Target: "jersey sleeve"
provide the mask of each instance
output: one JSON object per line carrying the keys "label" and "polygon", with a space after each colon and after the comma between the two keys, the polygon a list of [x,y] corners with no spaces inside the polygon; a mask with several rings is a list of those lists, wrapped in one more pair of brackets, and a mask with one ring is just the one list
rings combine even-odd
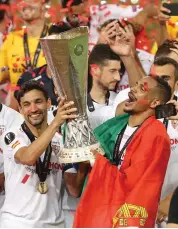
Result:
{"label": "jersey sleeve", "polygon": [[28,139],[24,133],[21,130],[17,129],[7,130],[3,135],[3,142],[2,146],[3,152],[4,157],[11,159],[13,159],[16,153],[20,148],[25,147],[29,145]]}
{"label": "jersey sleeve", "polygon": [[6,130],[8,130],[21,125],[24,121],[24,119],[22,115],[20,113],[13,110],[9,108],[6,113],[6,120],[7,120],[6,124],[7,122],[6,126]]}

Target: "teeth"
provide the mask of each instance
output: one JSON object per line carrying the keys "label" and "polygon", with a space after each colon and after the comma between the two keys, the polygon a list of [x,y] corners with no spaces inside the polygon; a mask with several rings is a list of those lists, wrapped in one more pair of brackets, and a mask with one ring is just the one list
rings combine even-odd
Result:
{"label": "teeth", "polygon": [[31,115],[31,117],[38,117],[40,115],[38,114],[34,115]]}

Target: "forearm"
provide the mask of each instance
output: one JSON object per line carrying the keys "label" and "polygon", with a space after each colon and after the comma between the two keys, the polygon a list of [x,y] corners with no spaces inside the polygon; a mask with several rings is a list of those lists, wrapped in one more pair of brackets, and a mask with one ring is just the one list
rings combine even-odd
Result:
{"label": "forearm", "polygon": [[165,40],[169,39],[169,37],[166,26],[166,23],[161,23],[163,24],[160,24],[157,30],[158,34],[157,38],[156,36],[156,42],[157,40],[158,47],[163,44]]}
{"label": "forearm", "polygon": [[10,79],[9,71],[3,71],[5,72],[0,72],[0,84],[3,84],[11,80]]}
{"label": "forearm", "polygon": [[138,14],[138,15],[134,17],[131,21],[132,24],[136,33],[140,32],[141,30],[145,25],[148,19],[148,17],[144,10],[143,10],[139,13]]}
{"label": "forearm", "polygon": [[53,120],[53,121],[47,128],[43,133],[41,136],[40,136],[33,142],[29,146],[20,148],[16,153],[15,155],[15,159],[21,162],[22,164],[33,165],[40,156],[41,156],[48,146],[59,127],[55,122],[55,120]]}
{"label": "forearm", "polygon": [[82,163],[80,163],[79,166],[79,168],[76,174],[72,173],[67,173],[67,171],[64,175],[65,182],[68,190],[71,196],[77,197],[76,198],[80,196],[82,192],[85,180],[88,173],[89,167],[90,169],[90,164]]}
{"label": "forearm", "polygon": [[123,62],[125,67],[128,74],[129,81],[129,85],[130,87],[135,86],[136,82],[143,78],[146,74],[141,69],[140,65],[142,64],[138,63],[137,64],[136,58],[135,60],[134,56],[130,55],[131,56],[122,56],[121,58]]}
{"label": "forearm", "polygon": [[0,173],[0,186],[4,185],[4,180],[5,182],[4,177],[4,173]]}

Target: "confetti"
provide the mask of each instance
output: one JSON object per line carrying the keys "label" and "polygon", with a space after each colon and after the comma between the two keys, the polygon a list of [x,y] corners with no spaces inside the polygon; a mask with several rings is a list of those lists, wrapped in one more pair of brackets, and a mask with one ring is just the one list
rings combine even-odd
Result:
{"label": "confetti", "polygon": [[36,77],[36,73],[35,72],[31,72],[32,76],[32,78],[35,78]]}
{"label": "confetti", "polygon": [[78,16],[79,20],[80,20],[84,22],[88,22],[89,21],[88,17],[83,16],[79,15]]}
{"label": "confetti", "polygon": [[101,5],[99,9],[102,11],[106,9],[107,9],[109,8],[105,5],[102,6]]}
{"label": "confetti", "polygon": [[110,15],[111,13],[111,11],[107,11],[104,15],[104,17],[106,17]]}
{"label": "confetti", "polygon": [[13,67],[17,68],[18,66],[16,62],[15,64],[14,62]]}
{"label": "confetti", "polygon": [[46,66],[45,66],[40,70],[39,75],[40,75],[46,70]]}
{"label": "confetti", "polygon": [[27,60],[31,61],[31,58],[30,57],[26,57],[22,60],[27,61],[29,61]]}
{"label": "confetti", "polygon": [[0,6],[0,10],[4,10],[9,11],[10,9],[10,7],[9,6],[5,4],[1,4]]}
{"label": "confetti", "polygon": [[70,11],[69,10],[68,8],[64,8],[60,10],[61,13],[65,13]]}
{"label": "confetti", "polygon": [[10,90],[13,91],[17,91],[21,88],[18,86],[7,85],[5,89],[8,91]]}
{"label": "confetti", "polygon": [[74,0],[70,0],[68,1],[66,6],[69,7],[72,5],[73,1]]}

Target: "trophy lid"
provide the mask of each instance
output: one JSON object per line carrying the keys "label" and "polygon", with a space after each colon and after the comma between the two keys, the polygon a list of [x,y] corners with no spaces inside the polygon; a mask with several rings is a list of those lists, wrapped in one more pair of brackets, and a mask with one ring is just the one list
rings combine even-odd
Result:
{"label": "trophy lid", "polygon": [[87,35],[89,34],[89,30],[87,26],[81,26],[76,28],[60,33],[61,34],[56,34],[44,37],[45,38],[40,38],[41,42],[43,40],[49,39],[53,39],[68,40],[75,39],[73,38],[79,37],[83,35]]}

